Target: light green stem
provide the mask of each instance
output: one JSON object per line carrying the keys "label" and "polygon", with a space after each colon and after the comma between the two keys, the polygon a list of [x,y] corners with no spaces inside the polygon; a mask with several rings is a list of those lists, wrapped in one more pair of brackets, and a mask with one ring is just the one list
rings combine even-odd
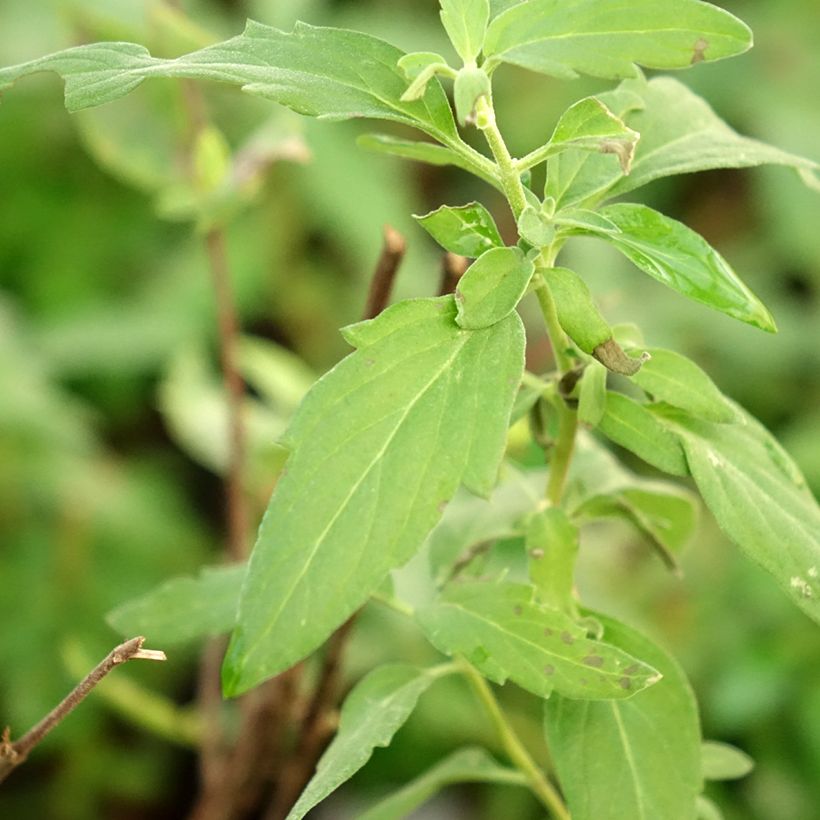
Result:
{"label": "light green stem", "polygon": [[498,734],[503,747],[513,764],[525,777],[531,789],[556,820],[571,820],[570,815],[559,793],[536,764],[507,720],[486,680],[468,663],[462,659],[461,669],[487,712]]}

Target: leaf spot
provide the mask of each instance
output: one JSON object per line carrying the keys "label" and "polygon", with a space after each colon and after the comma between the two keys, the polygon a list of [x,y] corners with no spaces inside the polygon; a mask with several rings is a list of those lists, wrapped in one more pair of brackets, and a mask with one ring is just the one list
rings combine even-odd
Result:
{"label": "leaf spot", "polygon": [[572,645],[575,640],[573,636],[567,631],[562,631],[560,636],[563,643],[567,645]]}
{"label": "leaf spot", "polygon": [[708,39],[701,37],[695,41],[693,48],[693,55],[691,61],[691,65],[694,65],[705,60],[705,51],[710,45]]}
{"label": "leaf spot", "polygon": [[514,607],[513,611],[515,616],[521,616],[523,612],[523,608],[519,605],[518,605]]}
{"label": "leaf spot", "polygon": [[816,566],[813,566],[809,568],[808,573],[809,577],[813,578],[817,578],[818,576],[818,570]]}
{"label": "leaf spot", "polygon": [[555,667],[552,665],[547,665],[544,667],[544,671],[545,675],[550,676],[554,675],[555,671]]}
{"label": "leaf spot", "polygon": [[627,690],[631,689],[632,683],[631,679],[627,677],[622,677],[619,681],[619,685],[622,689]]}
{"label": "leaf spot", "polygon": [[553,634],[553,630],[550,628],[544,628],[543,633],[546,637],[551,637]]}
{"label": "leaf spot", "polygon": [[625,675],[633,675],[637,674],[640,670],[640,664],[633,664],[623,670]]}
{"label": "leaf spot", "polygon": [[535,548],[529,551],[530,557],[534,560],[541,560],[544,556],[544,550],[539,548]]}
{"label": "leaf spot", "polygon": [[589,655],[583,659],[583,663],[587,665],[595,668],[599,668],[603,666],[604,662],[604,658],[600,656],[594,655]]}
{"label": "leaf spot", "polygon": [[804,579],[798,576],[795,576],[790,579],[790,586],[797,591],[805,598],[810,598],[814,596],[814,591],[811,585]]}
{"label": "leaf spot", "polygon": [[723,461],[713,450],[709,449],[707,453],[707,457],[711,465],[716,468],[719,468],[723,466]]}

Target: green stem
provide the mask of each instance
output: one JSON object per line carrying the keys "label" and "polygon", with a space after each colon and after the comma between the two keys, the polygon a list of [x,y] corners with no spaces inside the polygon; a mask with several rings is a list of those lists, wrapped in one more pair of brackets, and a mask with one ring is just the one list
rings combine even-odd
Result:
{"label": "green stem", "polygon": [[481,97],[476,104],[476,118],[477,126],[482,132],[496,161],[503,189],[516,220],[527,205],[524,188],[519,172],[497,125],[494,111],[491,101],[485,97]]}
{"label": "green stem", "polygon": [[507,720],[486,680],[469,664],[469,663],[461,660],[461,669],[487,712],[497,732],[503,747],[511,761],[525,777],[532,791],[553,816],[558,820],[570,820],[570,815],[559,793],[536,764]]}

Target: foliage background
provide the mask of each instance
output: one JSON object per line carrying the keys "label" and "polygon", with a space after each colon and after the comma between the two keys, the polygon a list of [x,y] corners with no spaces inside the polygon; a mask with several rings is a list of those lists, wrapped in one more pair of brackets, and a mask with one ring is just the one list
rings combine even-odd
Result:
{"label": "foliage background", "polygon": [[[213,305],[201,239],[190,229],[181,153],[186,127],[180,87],[157,82],[106,108],[71,117],[63,111],[57,79],[43,75],[20,84],[0,105],[0,437],[0,719],[21,733],[60,698],[78,675],[117,640],[103,618],[112,607],[172,576],[218,560],[222,530],[220,472],[222,457]],[[252,132],[276,150],[305,142],[311,162],[276,161],[253,192],[240,192],[228,242],[245,330],[297,354],[301,363],[267,349],[263,365],[275,383],[254,404],[252,488],[261,511],[282,455],[271,446],[310,370],[320,374],[346,352],[336,328],[358,318],[386,221],[405,233],[410,245],[396,296],[431,294],[438,283],[438,253],[409,215],[482,196],[509,233],[514,229],[497,195],[460,174],[366,155],[353,140],[367,126],[310,122],[228,89],[206,88],[207,109],[233,148],[241,148]],[[580,580],[586,600],[653,633],[683,661],[701,701],[704,734],[737,744],[759,761],[751,777],[713,792],[729,820],[809,820],[820,803],[820,643],[815,629],[759,571],[740,558],[706,517],[684,560],[684,579],[673,578],[617,525],[594,529],[583,544]],[[820,245],[817,202],[786,170],[719,171],[655,183],[647,190],[650,203],[695,228],[727,256],[774,312],[782,332],[774,338],[686,302],[637,274],[601,243],[579,244],[574,252],[611,320],[638,320],[651,343],[677,348],[701,362],[720,386],[776,431],[820,494]],[[5,0],[0,7],[0,64],[9,64],[80,42],[102,38],[135,40],[168,57],[240,30],[246,16],[287,28],[294,19],[366,30],[407,49],[448,50],[433,0],[199,0],[183,3],[187,18],[163,0]],[[1,816],[63,820],[181,817],[196,787],[195,758],[178,732],[172,743],[149,731],[117,704],[122,687],[112,684],[70,718],[0,792]],[[820,136],[816,81],[820,73],[820,8],[814,0],[739,0],[722,4],[752,24],[758,45],[749,55],[682,75],[738,130],[816,159]],[[460,683],[441,682],[392,745],[343,790],[325,816],[340,817],[421,771],[452,748],[472,740],[494,743]],[[565,84],[506,68],[498,75],[498,116],[515,154],[539,145],[566,104],[603,86],[587,79]],[[350,654],[349,680],[381,660],[428,657],[418,634],[381,611],[364,617]],[[510,789],[481,787],[446,794],[429,816],[537,817],[529,797]],[[184,704],[193,698],[197,647],[189,647],[161,669],[134,664],[115,675]],[[511,691],[506,696],[522,734],[538,746],[540,712],[528,698]],[[530,366],[546,364],[548,352],[535,345]]]}

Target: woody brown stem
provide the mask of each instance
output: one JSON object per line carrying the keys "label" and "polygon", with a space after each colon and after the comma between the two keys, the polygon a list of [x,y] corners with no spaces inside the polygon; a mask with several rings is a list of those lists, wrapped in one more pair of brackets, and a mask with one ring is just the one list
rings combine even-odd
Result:
{"label": "woody brown stem", "polygon": [[371,319],[380,314],[388,304],[397,272],[406,252],[406,242],[403,236],[389,225],[384,226],[384,244],[375,270],[371,280],[366,305],[363,314],[363,319]]}

